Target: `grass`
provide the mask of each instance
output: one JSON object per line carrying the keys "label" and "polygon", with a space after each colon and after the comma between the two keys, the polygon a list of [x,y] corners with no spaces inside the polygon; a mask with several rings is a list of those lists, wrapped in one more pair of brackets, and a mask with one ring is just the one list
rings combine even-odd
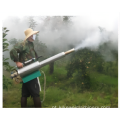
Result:
{"label": "grass", "polygon": [[100,74],[96,72],[91,72],[90,75],[91,79],[96,80],[98,82],[104,83],[105,84],[118,85],[118,79],[115,78],[117,77],[112,77],[104,74]]}
{"label": "grass", "polygon": [[[88,91],[79,92],[80,87],[79,89],[78,87],[73,85],[72,83],[74,82],[74,77],[69,79],[66,78],[66,74],[67,72],[64,67],[59,67],[59,68],[55,66],[54,71],[54,72],[51,76],[49,73],[49,67],[48,65],[44,67],[41,70],[45,72],[46,76],[46,89],[45,100],[42,104],[43,109],[44,108],[48,108],[57,107],[57,108],[64,107],[106,107],[117,108],[118,106],[118,78],[113,77],[95,72],[92,71],[90,75],[91,81],[91,89]],[[14,82],[12,86],[9,86],[8,90],[3,89],[3,107],[6,108],[20,108],[21,91],[22,85],[23,84],[14,84]],[[40,97],[42,101],[43,97],[43,93],[44,79],[43,73],[41,77],[40,76],[40,81],[42,89],[41,93],[40,91]],[[27,103],[28,108],[33,107],[34,107],[33,101],[32,98],[29,97]],[[93,87],[93,91],[92,89]]]}

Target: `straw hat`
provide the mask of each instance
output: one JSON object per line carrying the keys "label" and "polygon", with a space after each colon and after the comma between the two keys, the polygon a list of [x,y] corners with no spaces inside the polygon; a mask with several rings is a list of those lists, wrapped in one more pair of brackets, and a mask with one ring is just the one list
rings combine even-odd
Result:
{"label": "straw hat", "polygon": [[26,38],[25,36],[25,40],[31,36],[31,35],[36,34],[40,31],[34,31],[30,28],[28,28],[28,29],[24,31]]}

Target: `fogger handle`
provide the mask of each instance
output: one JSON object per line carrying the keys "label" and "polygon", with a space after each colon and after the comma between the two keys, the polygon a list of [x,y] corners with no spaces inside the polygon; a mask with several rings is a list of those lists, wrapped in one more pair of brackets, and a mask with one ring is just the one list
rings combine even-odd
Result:
{"label": "fogger handle", "polygon": [[[40,57],[29,59],[31,60],[26,61],[22,63],[23,67],[31,63],[36,61],[43,56],[38,56]],[[17,65],[16,68],[18,68]]]}

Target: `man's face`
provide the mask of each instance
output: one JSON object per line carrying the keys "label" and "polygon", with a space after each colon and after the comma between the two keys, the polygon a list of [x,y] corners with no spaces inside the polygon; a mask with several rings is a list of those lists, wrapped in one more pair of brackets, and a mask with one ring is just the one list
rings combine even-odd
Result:
{"label": "man's face", "polygon": [[28,39],[28,41],[33,42],[34,40],[33,39],[33,35],[31,35]]}

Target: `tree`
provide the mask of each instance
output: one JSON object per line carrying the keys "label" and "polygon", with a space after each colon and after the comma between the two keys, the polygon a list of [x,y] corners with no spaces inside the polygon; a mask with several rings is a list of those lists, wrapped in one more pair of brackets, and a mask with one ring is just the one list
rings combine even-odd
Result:
{"label": "tree", "polygon": [[9,45],[7,41],[7,39],[5,39],[5,37],[7,34],[7,33],[9,30],[8,31],[6,27],[3,27],[2,32],[3,30],[3,52],[8,51],[8,47]]}
{"label": "tree", "polygon": [[[70,16],[57,16],[49,17],[50,16],[46,17],[45,22],[44,20],[44,25],[46,29],[47,27],[51,29],[50,30],[54,33],[54,32],[58,32],[62,29],[64,28],[64,29],[69,27],[69,26],[71,22]],[[58,48],[54,46],[51,47],[53,48],[49,48],[48,46],[49,51],[48,49],[49,53],[49,55],[52,56],[59,53],[61,50],[60,46],[59,48]],[[49,65],[49,73],[52,74],[54,73],[54,62],[51,62]],[[55,41],[58,41],[64,38],[61,38],[64,36],[60,36],[60,37],[55,39]]]}
{"label": "tree", "polygon": [[[50,57],[56,54],[57,52],[58,54],[58,51],[56,47],[54,46],[55,47],[49,48],[50,52],[49,53]],[[49,66],[49,73],[52,74],[54,73],[54,61],[50,63]]]}
{"label": "tree", "polygon": [[[5,52],[9,50],[8,48],[9,44],[6,38],[5,38],[7,34],[7,33],[9,30],[8,31],[6,27],[5,27],[1,30],[3,30],[3,52]],[[10,66],[8,61],[6,61],[10,58],[4,58],[4,54],[3,57],[3,68],[8,71],[10,71],[14,68]]]}
{"label": "tree", "polygon": [[34,27],[35,28],[37,24],[33,18],[33,16],[29,17],[29,24],[30,22],[29,28],[33,29],[34,31]]}
{"label": "tree", "polygon": [[17,40],[16,38],[13,38],[9,41],[10,45],[14,46],[18,43],[24,41],[20,39]]}
{"label": "tree", "polygon": [[[4,37],[8,34],[7,33],[9,30],[8,31],[6,27],[3,27],[2,31],[3,33],[3,52],[8,51],[8,47],[9,45],[7,39]],[[3,69],[8,70],[6,71],[10,71],[14,68],[10,66],[8,61],[6,61],[10,58],[4,58],[4,54],[3,57]],[[8,84],[12,84],[7,77],[3,75],[3,89],[8,89]]]}
{"label": "tree", "polygon": [[63,24],[67,27],[68,27],[72,24],[71,17],[72,16],[63,16]]}
{"label": "tree", "polygon": [[72,78],[74,74],[75,80],[75,82],[77,86],[81,88],[82,91],[86,89],[89,89],[91,85],[90,80],[90,79],[89,75],[91,71],[96,70],[99,72],[101,72],[103,69],[102,70],[103,66],[102,67],[104,60],[102,58],[101,54],[97,51],[95,51],[89,50],[85,48],[86,49],[82,49],[77,51],[71,55],[70,61],[67,65],[66,67],[67,71],[67,76],[68,78]]}

